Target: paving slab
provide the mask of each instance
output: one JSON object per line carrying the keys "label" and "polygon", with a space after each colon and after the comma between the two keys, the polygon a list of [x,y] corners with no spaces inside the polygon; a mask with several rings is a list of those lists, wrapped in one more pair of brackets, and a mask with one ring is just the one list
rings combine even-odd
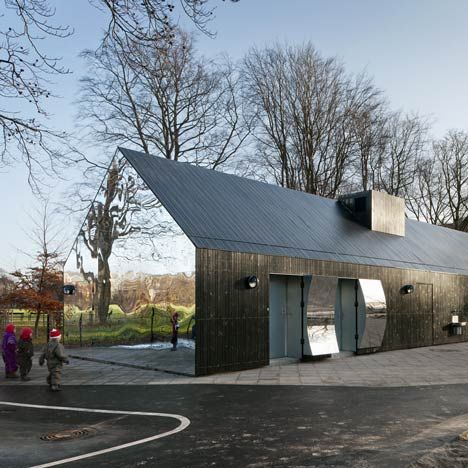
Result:
{"label": "paving slab", "polygon": [[71,358],[86,360],[108,364],[115,364],[149,370],[153,370],[188,376],[193,376],[195,372],[195,350],[183,347],[179,347],[175,352],[168,349],[138,349],[110,347],[86,347],[84,348],[71,348],[68,352]]}
{"label": "paving slab", "polygon": [[[71,358],[71,363],[63,368],[63,385],[105,385],[120,384],[127,385],[150,384],[208,384],[221,383],[229,385],[247,384],[252,385],[272,385],[351,386],[388,387],[439,385],[468,383],[468,342],[455,344],[386,352],[370,355],[336,357],[320,361],[299,363],[291,360],[257,369],[219,374],[203,377],[193,377],[185,374],[193,364],[193,350],[181,349],[174,353],[167,350],[131,350],[110,348],[76,349],[68,351],[77,358]],[[45,384],[47,369],[38,365],[36,356],[30,376],[33,380],[26,382],[0,377],[0,386]],[[158,368],[155,364],[169,359],[179,363],[175,373],[153,370]]]}

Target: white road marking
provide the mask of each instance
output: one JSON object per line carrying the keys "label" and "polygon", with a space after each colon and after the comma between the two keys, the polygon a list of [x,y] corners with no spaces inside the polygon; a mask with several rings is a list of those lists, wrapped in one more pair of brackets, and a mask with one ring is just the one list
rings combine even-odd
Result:
{"label": "white road marking", "polygon": [[190,420],[183,416],[175,414],[166,413],[123,411],[72,407],[50,406],[1,401],[0,405],[14,406],[41,409],[48,409],[64,411],[86,412],[91,413],[114,414],[137,416],[147,416],[164,417],[176,419],[180,421],[180,425],[173,430],[135,441],[88,453],[81,455],[31,467],[32,468],[46,468],[72,462],[131,447],[149,442],[175,434],[184,430],[190,425]]}

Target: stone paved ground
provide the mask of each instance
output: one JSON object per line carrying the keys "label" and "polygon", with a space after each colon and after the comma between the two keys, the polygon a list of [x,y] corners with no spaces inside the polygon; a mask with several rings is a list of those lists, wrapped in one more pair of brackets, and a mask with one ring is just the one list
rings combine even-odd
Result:
{"label": "stone paved ground", "polygon": [[[455,344],[387,352],[368,355],[326,359],[318,362],[299,363],[281,362],[263,368],[204,377],[188,377],[124,366],[107,364],[72,358],[69,366],[64,366],[63,377],[63,385],[135,384],[221,384],[347,386],[390,387],[459,384],[468,383],[468,342]],[[45,381],[46,367],[40,368],[35,360],[31,373],[32,381],[23,385],[36,385]],[[149,353],[145,350],[139,357],[140,364],[156,367],[154,363],[158,361],[158,355]],[[18,384],[18,380],[1,378],[0,385],[11,385]],[[109,357],[109,349],[104,349],[101,357]],[[93,356],[99,359],[99,353],[94,352]],[[132,354],[131,359],[136,360],[136,355]],[[182,353],[177,357],[182,360]]]}
{"label": "stone paved ground", "polygon": [[68,354],[72,357],[78,357],[84,359],[96,360],[96,362],[109,363],[111,364],[116,363],[145,368],[149,370],[158,370],[169,371],[175,374],[183,374],[187,376],[194,376],[195,353],[194,349],[179,347],[174,353],[169,349],[133,349],[129,348],[97,347],[87,348],[72,348],[68,350]]}

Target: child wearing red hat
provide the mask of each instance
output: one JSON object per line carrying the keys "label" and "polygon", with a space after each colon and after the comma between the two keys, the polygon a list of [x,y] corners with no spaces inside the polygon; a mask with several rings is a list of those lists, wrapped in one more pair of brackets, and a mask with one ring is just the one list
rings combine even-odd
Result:
{"label": "child wearing red hat", "polygon": [[32,366],[32,358],[34,354],[32,338],[32,332],[33,334],[32,328],[26,327],[22,329],[20,337],[18,341],[18,349],[17,353],[19,366],[20,370],[20,376],[22,381],[27,381],[31,380],[28,376]]}
{"label": "child wearing red hat", "polygon": [[15,334],[15,326],[12,324],[8,324],[6,327],[2,343],[2,355],[5,365],[5,374],[6,378],[17,378],[18,376],[16,372],[18,368],[16,358],[17,342]]}
{"label": "child wearing red hat", "polygon": [[59,391],[60,389],[62,368],[65,361],[68,365],[69,361],[64,348],[60,342],[61,334],[58,329],[52,329],[49,335],[50,341],[43,350],[39,359],[39,363],[41,367],[46,360],[49,373],[47,377],[47,383],[52,391]]}

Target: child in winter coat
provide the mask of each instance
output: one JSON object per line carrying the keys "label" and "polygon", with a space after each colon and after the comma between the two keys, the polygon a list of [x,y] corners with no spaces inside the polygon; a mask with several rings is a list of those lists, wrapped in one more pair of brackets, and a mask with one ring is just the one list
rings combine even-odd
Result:
{"label": "child in winter coat", "polygon": [[31,328],[27,327],[22,329],[19,341],[18,342],[18,348],[17,352],[18,360],[20,371],[20,376],[22,381],[27,381],[32,380],[28,376],[32,366],[32,358],[34,354],[32,339],[32,334],[33,332]]}
{"label": "child in winter coat", "polygon": [[173,346],[170,351],[175,351],[177,350],[178,336],[179,325],[178,318],[179,320],[179,315],[176,311],[172,316],[171,318],[172,332],[171,342]]}
{"label": "child in winter coat", "polygon": [[50,341],[44,348],[40,356],[39,361],[40,366],[42,366],[46,360],[49,373],[47,377],[47,382],[53,392],[61,390],[60,386],[61,382],[61,374],[64,361],[67,365],[69,361],[64,348],[60,341],[61,335],[60,331],[56,329],[52,329],[49,335]]}
{"label": "child in winter coat", "polygon": [[15,326],[12,324],[8,324],[6,327],[2,343],[2,355],[5,365],[5,374],[6,378],[17,378],[18,376],[16,372],[18,368],[17,364],[16,357],[17,342],[15,334]]}

